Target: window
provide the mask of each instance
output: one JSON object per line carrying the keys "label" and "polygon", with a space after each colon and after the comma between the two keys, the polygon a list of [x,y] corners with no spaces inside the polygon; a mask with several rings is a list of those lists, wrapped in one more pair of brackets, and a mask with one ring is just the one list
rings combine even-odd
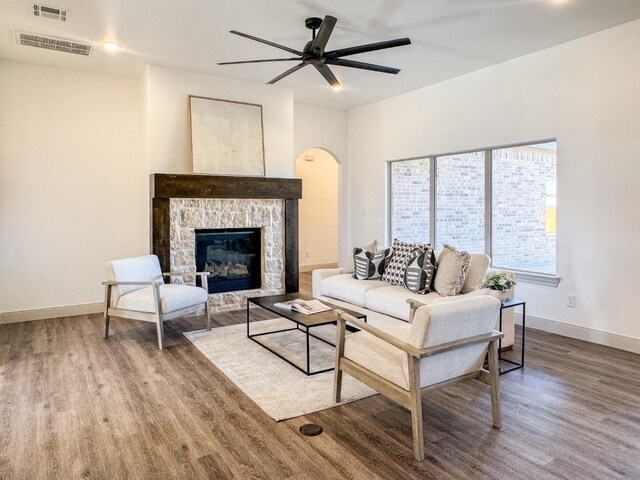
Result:
{"label": "window", "polygon": [[392,226],[391,231],[392,238],[402,239],[409,242],[428,243],[430,236],[430,214],[429,210],[430,196],[430,159],[418,159],[391,163],[391,180],[390,189]]}
{"label": "window", "polygon": [[417,159],[391,162],[389,167],[390,185],[390,237],[415,242],[429,242],[441,249],[444,242],[472,253],[484,252],[491,256],[494,267],[537,273],[555,274],[556,253],[556,141],[490,149]]}
{"label": "window", "polygon": [[484,175],[484,152],[473,152],[440,157],[436,157],[436,245],[449,244],[459,249],[474,253],[482,253],[485,249],[485,211],[484,198],[485,194]]}
{"label": "window", "polygon": [[493,265],[498,267],[553,274],[555,273],[556,227],[555,203],[556,187],[556,145],[554,141],[546,144],[532,145],[492,150],[493,169],[492,188],[493,193],[492,220],[492,251]]}

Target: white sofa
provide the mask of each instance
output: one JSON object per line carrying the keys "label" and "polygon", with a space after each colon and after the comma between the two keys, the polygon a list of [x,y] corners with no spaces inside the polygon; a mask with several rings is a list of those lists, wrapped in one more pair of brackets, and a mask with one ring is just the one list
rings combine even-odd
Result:
{"label": "white sofa", "polygon": [[[490,258],[482,254],[472,254],[469,272],[462,291],[467,293],[454,296],[442,296],[434,291],[424,295],[414,293],[403,286],[390,284],[380,280],[358,280],[353,278],[352,273],[343,273],[343,268],[324,269],[314,270],[312,274],[313,297],[339,306],[366,314],[368,323],[381,327],[388,331],[398,330],[398,333],[405,330],[410,317],[410,306],[406,300],[413,300],[427,305],[435,303],[454,301],[481,295],[490,295],[495,296],[496,292],[489,289],[475,289],[475,285],[468,285],[468,281],[477,282],[484,277],[488,269]],[[514,342],[514,320],[513,309],[507,309],[503,313],[502,331],[504,335],[502,342],[502,349],[511,347]],[[506,295],[513,298],[513,289]]]}

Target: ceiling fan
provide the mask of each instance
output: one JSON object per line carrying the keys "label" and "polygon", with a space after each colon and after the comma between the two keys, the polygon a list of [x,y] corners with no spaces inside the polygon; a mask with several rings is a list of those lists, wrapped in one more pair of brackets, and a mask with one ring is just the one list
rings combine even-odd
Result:
{"label": "ceiling fan", "polygon": [[237,35],[284,50],[298,57],[227,62],[217,63],[221,65],[289,61],[300,61],[302,62],[279,75],[266,84],[273,84],[304,67],[312,64],[316,69],[334,89],[342,88],[340,83],[330,69],[329,65],[341,66],[392,74],[397,74],[400,69],[351,60],[341,58],[347,56],[411,44],[410,38],[402,38],[329,51],[324,51],[337,21],[335,17],[327,15],[323,19],[316,17],[307,18],[305,22],[306,27],[312,30],[312,40],[307,43],[302,51],[298,50],[231,29],[230,33]]}

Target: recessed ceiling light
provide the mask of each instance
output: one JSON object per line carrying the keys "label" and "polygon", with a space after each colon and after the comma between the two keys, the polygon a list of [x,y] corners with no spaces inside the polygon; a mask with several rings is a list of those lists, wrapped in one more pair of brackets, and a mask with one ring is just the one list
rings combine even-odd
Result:
{"label": "recessed ceiling light", "polygon": [[114,42],[105,42],[101,45],[108,51],[111,52],[115,52],[119,50],[121,48],[119,44]]}

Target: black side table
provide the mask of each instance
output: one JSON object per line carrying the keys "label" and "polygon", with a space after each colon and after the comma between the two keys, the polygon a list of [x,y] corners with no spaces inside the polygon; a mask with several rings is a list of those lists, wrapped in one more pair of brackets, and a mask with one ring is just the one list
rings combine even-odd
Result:
{"label": "black side table", "polygon": [[[522,306],[522,326],[521,349],[521,358],[519,363],[502,357],[502,351],[501,347],[502,339],[499,340],[499,356],[498,354],[499,361],[503,361],[512,365],[506,368],[500,368],[500,375],[515,370],[520,369],[524,367],[525,343],[525,339],[526,307],[526,302],[521,300],[508,298],[502,302],[499,320],[499,330],[502,331],[502,311],[509,308],[514,308],[518,306]],[[515,330],[515,318],[514,320],[514,332]],[[515,333],[514,335],[514,345],[515,343]]]}

